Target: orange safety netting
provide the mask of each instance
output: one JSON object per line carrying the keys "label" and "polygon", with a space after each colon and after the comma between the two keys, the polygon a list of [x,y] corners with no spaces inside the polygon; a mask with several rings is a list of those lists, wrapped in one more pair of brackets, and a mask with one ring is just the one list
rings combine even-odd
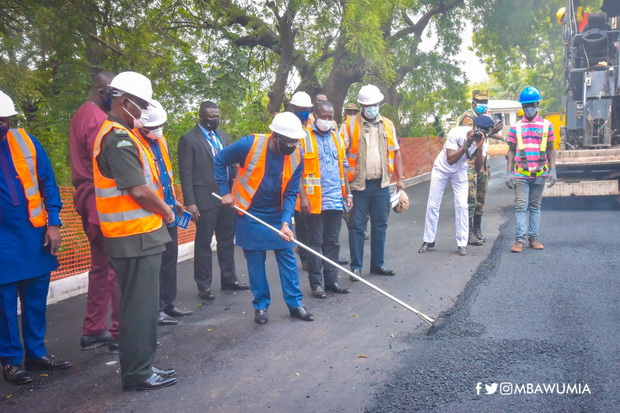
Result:
{"label": "orange safety netting", "polygon": [[[60,266],[58,270],[52,273],[52,281],[89,271],[91,257],[89,243],[83,231],[81,219],[73,207],[73,195],[74,189],[70,187],[60,187],[63,204],[63,208],[61,212],[61,218],[63,225],[61,229],[62,237],[62,244],[57,256],[60,262]],[[444,140],[435,136],[428,137],[406,138],[399,139],[403,164],[403,170],[405,178],[411,178],[431,171],[434,159],[441,150]],[[178,244],[193,242],[195,235],[195,225],[192,221],[186,230],[180,229],[178,233]],[[179,201],[183,201],[180,185],[175,185],[175,191]]]}
{"label": "orange safety netting", "polygon": [[[74,187],[60,187],[60,190],[63,206],[60,216],[63,224],[61,228],[62,240],[62,244],[57,255],[60,265],[59,269],[52,273],[52,281],[89,271],[91,258],[89,242],[83,230],[81,218],[77,213],[73,205],[73,199]],[[193,241],[195,236],[195,224],[192,221],[186,230],[179,229],[178,236],[178,243],[181,244]],[[182,192],[179,185],[175,185],[175,192],[182,203]]]}

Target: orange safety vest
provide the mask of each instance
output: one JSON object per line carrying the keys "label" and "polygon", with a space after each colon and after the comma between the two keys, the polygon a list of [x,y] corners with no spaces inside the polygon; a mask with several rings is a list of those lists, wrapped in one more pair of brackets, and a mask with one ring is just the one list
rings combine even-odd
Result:
{"label": "orange safety vest", "polygon": [[[158,140],[157,138],[156,142],[161,152],[167,172],[170,178],[170,182],[173,195],[176,200],[176,195],[174,187],[174,183],[173,170],[168,149],[167,140],[163,134]],[[137,129],[133,129],[134,135],[139,138],[146,148],[150,148],[149,142],[147,141]],[[154,162],[155,166],[157,166],[157,162]],[[153,157],[155,155],[151,153]]]}
{"label": "orange safety vest", "polygon": [[[361,114],[354,116],[349,116],[346,120],[346,130],[350,139],[349,147],[347,151],[348,166],[347,170],[348,180],[351,181],[353,180],[356,167],[360,135],[360,128],[362,124]],[[392,175],[394,172],[394,159],[396,147],[396,138],[393,133],[394,127],[393,122],[384,117],[381,117],[381,122],[383,123],[387,139],[387,151],[388,170]]]}
{"label": "orange safety vest", "polygon": [[[302,184],[304,187],[306,195],[310,203],[310,214],[321,214],[322,197],[320,162],[318,155],[317,142],[314,131],[309,127],[306,131],[306,136],[302,141],[302,146],[304,150],[304,168],[302,178]],[[347,196],[346,195],[344,168],[345,151],[343,137],[336,131],[332,128],[331,137],[337,147],[340,176],[340,180],[343,197]],[[300,211],[300,201],[298,197],[296,209]]]}
{"label": "orange safety vest", "polygon": [[[269,142],[271,135],[259,134],[254,134],[254,141],[242,167],[240,164],[233,186],[232,194],[236,200],[237,206],[245,211],[250,207],[253,197],[262,181],[265,172],[266,156]],[[284,157],[284,167],[282,175],[282,179],[281,200],[284,201],[284,193],[291,178],[301,161],[300,148],[296,148],[294,153]]]}
{"label": "orange safety vest", "polygon": [[163,200],[163,193],[158,177],[156,165],[149,149],[129,130],[120,124],[106,120],[103,124],[95,140],[93,155],[93,169],[96,204],[100,221],[100,225],[103,235],[109,238],[115,238],[147,233],[162,228],[163,220],[161,216],[142,207],[133,199],[127,190],[117,190],[115,180],[104,176],[99,169],[97,158],[101,151],[101,144],[103,137],[113,129],[117,129],[128,133],[128,139],[132,141],[138,150],[140,160],[147,185],[157,192],[158,196]]}
{"label": "orange safety vest", "polygon": [[6,134],[12,160],[18,176],[23,188],[28,204],[29,217],[30,221],[34,227],[44,227],[47,223],[47,215],[43,203],[39,188],[37,169],[37,163],[36,150],[33,142],[24,129],[10,129]]}

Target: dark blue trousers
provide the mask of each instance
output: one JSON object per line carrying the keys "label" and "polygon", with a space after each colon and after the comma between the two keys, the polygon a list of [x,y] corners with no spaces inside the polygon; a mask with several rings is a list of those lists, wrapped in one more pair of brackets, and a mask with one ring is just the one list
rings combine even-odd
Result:
{"label": "dark blue trousers", "polygon": [[[21,364],[25,354],[26,358],[31,359],[40,358],[48,354],[44,344],[46,329],[46,303],[50,280],[50,273],[37,277],[0,285],[0,360],[2,365],[13,364]],[[21,303],[22,332],[24,341],[23,346],[20,340],[17,309],[17,300],[18,296]]]}
{"label": "dark blue trousers", "polygon": [[[284,299],[289,309],[294,309],[302,306],[302,294],[300,290],[297,263],[292,248],[284,249],[273,250],[277,261]],[[255,310],[260,309],[266,310],[269,306],[271,297],[265,268],[266,250],[243,250],[247,262],[250,285],[250,288],[254,296],[253,304]]]}
{"label": "dark blue trousers", "polygon": [[370,262],[371,266],[376,266],[380,267],[384,266],[384,252],[390,207],[390,198],[389,187],[381,188],[381,179],[366,180],[366,188],[362,191],[352,191],[353,199],[353,207],[350,214],[349,235],[349,241],[351,264],[351,270],[362,269],[364,250],[364,233],[366,226],[366,216],[370,214],[371,234],[370,240],[371,244],[371,253]]}

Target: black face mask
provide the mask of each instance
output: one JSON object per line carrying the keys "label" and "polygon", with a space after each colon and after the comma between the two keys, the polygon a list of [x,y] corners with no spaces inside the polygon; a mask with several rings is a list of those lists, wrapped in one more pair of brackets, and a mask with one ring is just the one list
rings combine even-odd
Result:
{"label": "black face mask", "polygon": [[284,155],[291,155],[295,150],[297,146],[297,145],[293,146],[289,146],[282,142],[282,141],[279,135],[276,137],[277,143],[278,151]]}
{"label": "black face mask", "polygon": [[216,130],[219,125],[219,121],[218,117],[213,119],[203,119],[202,118],[201,123],[207,130],[212,131]]}

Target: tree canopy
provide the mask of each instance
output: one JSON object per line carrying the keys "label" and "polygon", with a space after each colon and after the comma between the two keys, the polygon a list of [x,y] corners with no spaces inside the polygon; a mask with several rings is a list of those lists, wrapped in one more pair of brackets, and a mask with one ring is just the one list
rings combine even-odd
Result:
{"label": "tree canopy", "polygon": [[[322,90],[335,105],[338,118],[344,103],[354,101],[360,86],[368,82],[378,85],[386,97],[382,112],[395,121],[400,136],[411,136],[435,131],[428,117],[458,114],[468,107],[467,80],[456,58],[462,46],[462,33],[467,20],[474,23],[474,52],[487,66],[494,98],[515,98],[519,90],[528,84],[540,86],[552,107],[560,100],[563,76],[561,27],[554,22],[558,1],[464,0],[260,0],[116,0],[5,0],[0,13],[0,89],[11,95],[20,109],[20,123],[43,142],[52,158],[60,183],[69,183],[67,143],[70,116],[86,98],[92,74],[102,70],[117,72],[132,69],[152,79],[156,95],[170,114],[166,132],[174,151],[179,136],[195,122],[198,103],[208,98],[218,102],[226,121],[225,126],[234,139],[252,132],[264,132],[274,112],[280,111],[293,92],[300,89],[313,95]],[[433,47],[421,49],[422,41],[433,41]]]}

